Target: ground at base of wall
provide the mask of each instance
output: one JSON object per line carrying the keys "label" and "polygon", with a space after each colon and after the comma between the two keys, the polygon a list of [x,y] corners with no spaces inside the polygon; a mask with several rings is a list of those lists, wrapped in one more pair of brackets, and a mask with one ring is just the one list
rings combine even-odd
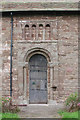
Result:
{"label": "ground at base of wall", "polygon": [[61,117],[58,113],[58,111],[64,108],[64,105],[61,103],[57,103],[59,104],[52,104],[54,105],[50,104],[52,105],[46,104],[31,104],[27,106],[22,106],[18,107],[20,108],[20,112],[18,114],[20,118],[61,118]]}

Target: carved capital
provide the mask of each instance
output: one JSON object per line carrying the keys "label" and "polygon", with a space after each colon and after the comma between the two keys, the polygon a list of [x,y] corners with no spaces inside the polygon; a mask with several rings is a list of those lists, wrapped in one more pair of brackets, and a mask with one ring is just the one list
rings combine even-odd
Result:
{"label": "carved capital", "polygon": [[23,67],[27,68],[28,66],[28,62],[25,62],[25,66]]}
{"label": "carved capital", "polygon": [[55,65],[51,62],[49,62],[48,65],[49,68],[53,68],[54,66]]}

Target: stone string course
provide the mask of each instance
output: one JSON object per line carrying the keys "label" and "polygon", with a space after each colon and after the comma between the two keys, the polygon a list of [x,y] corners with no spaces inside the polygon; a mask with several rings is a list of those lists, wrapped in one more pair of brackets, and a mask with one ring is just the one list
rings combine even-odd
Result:
{"label": "stone string course", "polygon": [[47,10],[51,10],[49,11],[57,10],[55,11],[61,10],[65,11],[65,10],[69,11],[73,11],[77,10],[78,11],[80,7],[79,6],[79,1],[62,1],[61,2],[59,1],[60,2],[56,1],[40,2],[42,1],[36,2],[37,1],[33,2],[13,2],[9,1],[11,2],[3,2],[1,3],[2,7],[1,6],[0,11],[4,11],[2,12],[7,11],[35,11],[33,10],[38,11],[45,10],[43,11]]}

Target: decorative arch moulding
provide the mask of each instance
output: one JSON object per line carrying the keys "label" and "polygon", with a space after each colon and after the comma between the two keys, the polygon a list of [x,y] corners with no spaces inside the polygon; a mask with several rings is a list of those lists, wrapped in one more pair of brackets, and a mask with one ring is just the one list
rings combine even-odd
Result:
{"label": "decorative arch moulding", "polygon": [[51,60],[51,55],[49,51],[48,53],[48,50],[41,48],[34,48],[29,50],[27,50],[29,51],[25,54],[24,59],[25,62],[29,62],[30,57],[34,55],[35,54],[40,54],[44,55],[47,59],[48,62],[52,61]]}

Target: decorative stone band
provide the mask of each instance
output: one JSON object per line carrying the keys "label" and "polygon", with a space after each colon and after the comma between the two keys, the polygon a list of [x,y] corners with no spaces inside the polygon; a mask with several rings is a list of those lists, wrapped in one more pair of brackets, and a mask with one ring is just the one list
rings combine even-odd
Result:
{"label": "decorative stone band", "polygon": [[4,2],[0,3],[1,5],[2,3],[2,8],[1,6],[0,11],[4,11],[2,12],[9,11],[42,11],[40,10],[47,11],[45,10],[50,11],[54,11],[52,10],[61,11],[76,11],[74,10],[78,11],[79,9],[79,3],[77,0],[72,2],[68,1],[70,2],[64,2],[66,1],[62,2],[58,1],[59,2]]}

